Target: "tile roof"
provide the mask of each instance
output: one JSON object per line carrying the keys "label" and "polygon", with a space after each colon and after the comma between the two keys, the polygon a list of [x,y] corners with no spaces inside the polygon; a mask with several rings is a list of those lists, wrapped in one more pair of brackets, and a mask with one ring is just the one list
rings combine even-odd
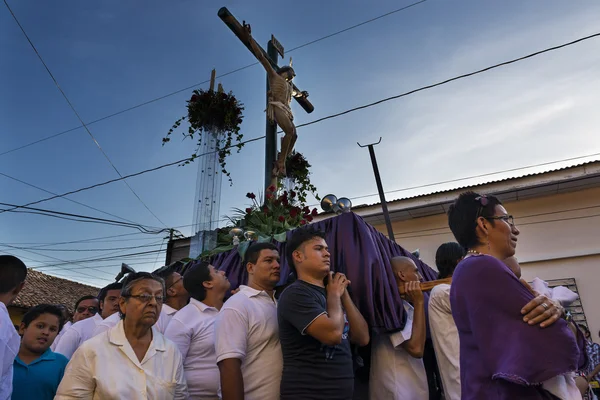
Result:
{"label": "tile roof", "polygon": [[17,297],[10,305],[13,306],[27,308],[43,303],[52,304],[62,304],[66,305],[72,314],[75,303],[81,296],[90,295],[96,296],[99,292],[99,288],[64,279],[46,274],[30,268],[29,267],[25,284],[23,288]]}
{"label": "tile roof", "polygon": [[[528,177],[542,175],[553,172],[564,171],[591,164],[598,163],[600,159],[595,159],[570,165],[564,167],[554,168],[536,172],[518,174],[516,175],[503,178],[491,179],[487,181],[479,182],[473,182],[466,184],[451,187],[446,189],[438,190],[432,190],[417,194],[403,197],[399,197],[392,200],[386,200],[387,203],[429,196],[437,194],[451,192],[457,190],[464,190],[490,184],[510,181]],[[455,181],[459,181],[484,177],[490,175],[496,175],[501,172],[495,172],[493,173],[485,174],[475,177],[466,178],[432,184],[422,186],[437,186]],[[357,205],[352,207],[352,210],[371,207],[382,204],[379,202],[374,203]],[[391,191],[386,193],[386,195],[395,192]],[[518,169],[527,169],[527,167]]]}

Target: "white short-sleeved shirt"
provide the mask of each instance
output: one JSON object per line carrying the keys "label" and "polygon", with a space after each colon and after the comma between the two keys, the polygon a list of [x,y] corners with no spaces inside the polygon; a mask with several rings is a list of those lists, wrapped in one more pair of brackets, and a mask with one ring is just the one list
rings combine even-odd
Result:
{"label": "white short-sleeved shirt", "polygon": [[4,303],[0,302],[0,400],[10,400],[13,386],[13,366],[14,360],[18,353],[20,345],[20,337],[15,328],[11,320],[7,309]]}
{"label": "white short-sleeved shirt", "polygon": [[428,400],[429,396],[426,373],[422,359],[414,358],[402,348],[401,344],[411,338],[414,310],[407,302],[403,302],[407,317],[406,325],[403,330],[392,334],[386,334],[374,335],[372,343],[371,364],[369,384],[370,389],[369,400]]}
{"label": "white short-sleeved shirt", "polygon": [[71,358],[80,345],[93,336],[93,334],[98,324],[100,324],[103,320],[100,314],[95,314],[94,316],[81,321],[79,321],[72,325],[64,334],[56,347],[55,352],[62,354],[68,358]]}
{"label": "white short-sleeved shirt", "polygon": [[446,400],[461,400],[460,368],[460,343],[457,328],[452,315],[450,300],[450,284],[441,284],[434,287],[430,294],[429,301],[429,325],[445,396]]}
{"label": "white short-sleeved shirt", "polygon": [[241,285],[238,293],[228,299],[216,318],[215,325],[215,345],[217,362],[230,358],[236,358],[241,360],[241,367],[244,383],[244,400],[279,400],[280,386],[283,362],[279,337],[276,302],[265,292]]}
{"label": "white short-sleeved shirt", "polygon": [[153,327],[153,339],[141,363],[125,335],[122,320],[115,327],[86,341],[73,356],[66,368],[64,376],[57,390],[55,400],[85,399],[96,400],[122,399],[133,400],[163,400],[167,399],[184,400],[188,396],[181,355],[175,344],[168,340]]}
{"label": "white short-sleeved shirt", "polygon": [[216,400],[220,399],[220,375],[216,360],[214,322],[219,311],[214,307],[210,307],[203,303],[192,298],[189,304],[184,307],[173,317],[168,325],[165,336],[176,344],[182,354],[185,376],[188,383],[188,391],[191,399]]}
{"label": "white short-sleeved shirt", "polygon": [[50,348],[54,352],[60,340],[64,334],[73,324],[71,321],[67,321],[55,339],[50,347]]}

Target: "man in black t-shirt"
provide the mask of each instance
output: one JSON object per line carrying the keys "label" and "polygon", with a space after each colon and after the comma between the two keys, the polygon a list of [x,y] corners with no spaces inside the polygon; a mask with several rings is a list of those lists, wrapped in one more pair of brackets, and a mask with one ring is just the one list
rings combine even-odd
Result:
{"label": "man in black t-shirt", "polygon": [[330,272],[330,254],[322,232],[315,231],[310,228],[296,229],[286,245],[288,263],[296,272],[298,280],[285,289],[279,298],[278,311],[279,332],[284,365],[281,383],[281,400],[352,400],[354,385],[354,375],[350,342],[364,347],[369,341],[368,325],[352,301],[346,289],[350,282],[344,274]]}

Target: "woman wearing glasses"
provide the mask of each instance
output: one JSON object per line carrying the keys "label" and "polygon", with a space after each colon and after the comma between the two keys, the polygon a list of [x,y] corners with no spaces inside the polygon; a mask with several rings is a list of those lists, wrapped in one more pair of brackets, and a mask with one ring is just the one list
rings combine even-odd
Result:
{"label": "woman wearing glasses", "polygon": [[545,296],[535,296],[511,271],[502,261],[515,254],[519,232],[500,200],[493,196],[482,196],[472,192],[462,193],[449,209],[448,215],[449,226],[458,242],[468,250],[467,255],[459,264],[454,272],[450,295],[453,316],[459,333],[461,385],[462,399],[568,399],[581,398],[580,394],[571,392],[564,381],[553,380],[578,369],[585,361],[583,336],[572,331],[563,317],[563,309]]}
{"label": "woman wearing glasses", "polygon": [[153,327],[157,320],[161,310],[165,291],[165,284],[161,278],[146,272],[137,272],[129,275],[123,286],[119,305],[122,320],[107,332],[96,336],[82,344],[73,356],[66,369],[64,377],[58,389],[55,399],[133,399],[146,399],[155,400],[187,398],[187,387],[183,371],[182,358],[176,346]]}

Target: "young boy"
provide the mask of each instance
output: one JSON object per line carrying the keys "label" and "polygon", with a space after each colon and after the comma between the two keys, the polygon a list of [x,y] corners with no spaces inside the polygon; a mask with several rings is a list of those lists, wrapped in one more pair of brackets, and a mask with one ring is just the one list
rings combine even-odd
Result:
{"label": "young boy", "polygon": [[64,323],[61,310],[56,305],[42,304],[31,308],[24,316],[19,329],[19,333],[22,337],[19,352],[14,361],[13,387],[12,400],[28,400],[32,399],[41,400],[50,400],[54,398],[59,384],[62,379],[68,360],[64,355],[53,352],[50,347]]}

